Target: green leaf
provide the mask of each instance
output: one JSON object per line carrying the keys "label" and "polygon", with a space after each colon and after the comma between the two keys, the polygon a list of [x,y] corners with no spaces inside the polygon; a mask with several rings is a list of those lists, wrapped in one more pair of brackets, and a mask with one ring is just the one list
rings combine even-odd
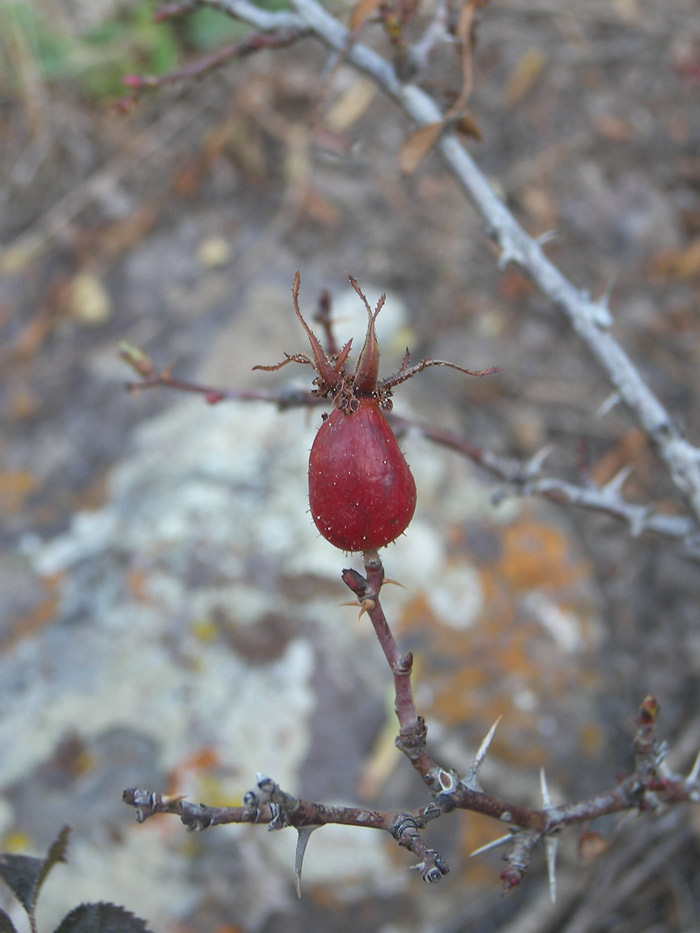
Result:
{"label": "green leaf", "polygon": [[51,846],[45,859],[7,853],[0,855],[0,875],[20,902],[29,916],[33,917],[40,888],[51,870],[59,862],[64,862],[70,828],[65,825]]}
{"label": "green leaf", "polygon": [[135,916],[124,908],[110,903],[96,903],[82,904],[66,915],[54,933],[150,933],[145,921]]}
{"label": "green leaf", "polygon": [[17,933],[16,927],[14,925],[8,914],[1,910],[0,911],[0,933]]}
{"label": "green leaf", "polygon": [[249,31],[248,27],[214,9],[201,8],[185,19],[185,27],[187,38],[195,47],[208,48],[222,44],[228,41],[234,41]]}

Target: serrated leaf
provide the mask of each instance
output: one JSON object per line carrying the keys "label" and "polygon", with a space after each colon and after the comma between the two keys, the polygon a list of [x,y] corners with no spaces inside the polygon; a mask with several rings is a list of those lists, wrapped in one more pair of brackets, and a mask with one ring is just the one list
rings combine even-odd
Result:
{"label": "serrated leaf", "polygon": [[51,870],[59,862],[66,862],[65,856],[70,827],[64,826],[51,846],[45,859],[7,853],[0,856],[0,875],[20,902],[29,916],[33,916],[40,888]]}
{"label": "serrated leaf", "polygon": [[64,917],[59,926],[53,933],[151,933],[145,921],[137,917],[123,907],[110,903],[99,902],[93,903],[81,904]]}
{"label": "serrated leaf", "polygon": [[14,925],[8,914],[1,910],[0,911],[0,933],[17,933],[16,927]]}

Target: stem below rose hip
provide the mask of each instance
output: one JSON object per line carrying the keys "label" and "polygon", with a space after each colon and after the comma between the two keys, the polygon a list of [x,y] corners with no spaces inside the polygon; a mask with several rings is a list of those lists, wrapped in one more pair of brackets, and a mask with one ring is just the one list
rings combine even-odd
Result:
{"label": "stem below rose hip", "polygon": [[393,676],[395,695],[395,710],[399,724],[399,734],[396,741],[397,746],[406,756],[432,792],[438,794],[451,787],[453,783],[452,775],[437,764],[426,750],[427,729],[425,721],[417,712],[413,696],[411,681],[413,662],[413,653],[402,654],[389,625],[380,602],[380,592],[385,580],[383,564],[376,549],[363,552],[366,577],[351,569],[344,570],[342,576],[345,583],[357,597],[363,613],[368,615]]}

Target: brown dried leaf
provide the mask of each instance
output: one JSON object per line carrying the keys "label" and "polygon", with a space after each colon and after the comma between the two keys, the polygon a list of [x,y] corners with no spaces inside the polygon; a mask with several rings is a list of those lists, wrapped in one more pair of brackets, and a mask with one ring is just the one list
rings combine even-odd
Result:
{"label": "brown dried leaf", "polygon": [[27,498],[38,489],[39,482],[38,477],[32,472],[20,470],[2,470],[0,474],[0,511],[7,514],[19,512],[24,506]]}
{"label": "brown dried leaf", "polygon": [[337,133],[344,132],[362,117],[373,100],[377,92],[377,85],[365,78],[359,77],[341,96],[326,113],[324,117],[324,123],[327,128]]}
{"label": "brown dried leaf", "polygon": [[336,228],[339,224],[341,220],[341,213],[338,207],[330,201],[317,189],[310,186],[307,190],[304,205],[304,211],[318,223],[325,227],[332,228]]}
{"label": "brown dried leaf", "polygon": [[480,140],[482,139],[482,134],[480,128],[472,114],[467,109],[460,117],[456,124],[456,128],[461,134]]}
{"label": "brown dried leaf", "polygon": [[598,134],[611,141],[616,142],[627,142],[635,138],[639,135],[637,129],[634,124],[627,120],[608,114],[603,114],[594,118],[593,123],[594,128]]}
{"label": "brown dried leaf", "polygon": [[542,72],[547,62],[547,58],[544,52],[538,48],[530,48],[522,56],[509,77],[504,92],[505,101],[510,106],[516,106],[529,92]]}
{"label": "brown dried leaf", "polygon": [[677,250],[667,250],[659,251],[652,260],[652,273],[665,279],[678,280],[691,280],[700,275],[700,238],[695,238],[684,248]]}
{"label": "brown dried leaf", "polygon": [[443,131],[445,125],[442,120],[422,127],[410,134],[403,146],[399,155],[399,165],[402,172],[407,175],[413,174],[429,151],[434,147]]}
{"label": "brown dried leaf", "polygon": [[71,317],[78,323],[85,326],[99,326],[107,322],[111,316],[112,310],[111,298],[99,277],[91,273],[83,272],[75,276],[69,286],[67,298],[67,309]]}
{"label": "brown dried leaf", "polygon": [[584,863],[588,864],[606,852],[609,847],[607,840],[599,833],[591,831],[585,831],[581,836],[579,840],[579,854]]}
{"label": "brown dried leaf", "polygon": [[349,25],[352,32],[357,31],[367,20],[382,4],[385,0],[359,0],[351,9]]}

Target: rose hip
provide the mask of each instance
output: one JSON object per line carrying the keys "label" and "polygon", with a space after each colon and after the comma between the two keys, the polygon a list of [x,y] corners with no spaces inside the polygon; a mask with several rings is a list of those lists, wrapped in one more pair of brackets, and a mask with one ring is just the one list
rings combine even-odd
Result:
{"label": "rose hip", "polygon": [[321,535],[338,548],[348,551],[371,551],[391,543],[405,531],[413,516],[416,503],[416,489],[413,476],[382,409],[390,411],[392,388],[430,366],[444,365],[469,374],[483,375],[498,371],[498,367],[476,372],[440,360],[425,360],[411,367],[408,349],[398,371],[385,380],[379,381],[379,348],[374,324],[386,298],[382,296],[373,312],[354,278],[348,278],[367,309],[369,321],[365,340],[353,373],[346,369],[352,341],[339,350],[332,346],[327,353],[301,314],[298,301],[300,277],[297,271],[293,289],[295,312],[311,344],[312,358],[302,354],[289,355],[278,365],[253,367],[271,372],[293,361],[312,366],[316,373],[313,394],[332,398],[334,408],[320,428],[311,449],[309,468],[309,493],[312,517]]}

